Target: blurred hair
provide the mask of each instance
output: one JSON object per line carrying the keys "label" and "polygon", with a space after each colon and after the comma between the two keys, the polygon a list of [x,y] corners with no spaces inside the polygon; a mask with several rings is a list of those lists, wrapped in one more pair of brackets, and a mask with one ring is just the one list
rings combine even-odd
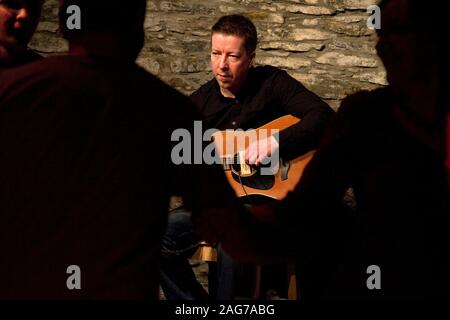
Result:
{"label": "blurred hair", "polygon": [[[429,43],[434,43],[438,47],[446,48],[449,40],[450,30],[450,24],[447,19],[450,12],[450,2],[448,1],[431,0],[427,1],[419,0],[404,0],[407,5],[408,14],[413,31],[419,35],[425,35]],[[378,3],[382,11],[388,2],[399,1],[400,0],[382,0]]]}
{"label": "blurred hair", "polygon": [[[60,27],[64,37],[68,39],[86,32],[102,32],[128,34],[132,32],[138,32],[143,29],[143,25],[145,17],[146,5],[147,0],[135,0],[128,2],[113,0],[60,0],[60,9],[59,13]],[[79,7],[81,11],[81,30],[68,30],[66,23],[70,15],[66,11],[71,5],[75,5]]]}
{"label": "blurred hair", "polygon": [[[409,19],[409,24],[410,31],[416,35],[417,39],[416,53],[419,58],[419,65],[416,66],[424,75],[429,74],[436,79],[438,101],[437,110],[441,115],[449,111],[450,105],[450,90],[447,89],[450,82],[450,67],[447,55],[447,49],[450,43],[450,24],[447,19],[450,12],[450,1],[431,0],[427,1],[419,0],[403,0],[407,4],[406,8]],[[379,4],[381,11],[390,2],[402,0],[381,0]],[[437,125],[444,127],[445,123],[443,121]],[[432,72],[431,66],[435,67],[434,75]],[[383,20],[381,22],[383,29]],[[446,118],[440,117],[444,120]]]}

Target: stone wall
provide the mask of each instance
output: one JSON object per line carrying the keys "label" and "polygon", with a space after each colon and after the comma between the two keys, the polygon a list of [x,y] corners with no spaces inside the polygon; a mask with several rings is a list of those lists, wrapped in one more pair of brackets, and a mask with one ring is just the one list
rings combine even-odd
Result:
{"label": "stone wall", "polygon": [[[372,89],[386,84],[384,68],[375,53],[376,34],[366,24],[368,17],[366,10],[368,6],[377,2],[376,0],[174,0],[148,0],[148,9],[145,27],[146,31],[146,43],[137,63],[187,95],[212,77],[209,63],[210,37],[210,28],[219,17],[226,14],[237,13],[245,14],[252,19],[258,28],[259,40],[257,55],[257,64],[270,64],[286,70],[293,76],[336,108],[343,97],[360,89]],[[57,0],[46,0],[42,20],[30,46],[45,55],[61,53],[67,51],[67,43],[58,35],[57,10]]]}

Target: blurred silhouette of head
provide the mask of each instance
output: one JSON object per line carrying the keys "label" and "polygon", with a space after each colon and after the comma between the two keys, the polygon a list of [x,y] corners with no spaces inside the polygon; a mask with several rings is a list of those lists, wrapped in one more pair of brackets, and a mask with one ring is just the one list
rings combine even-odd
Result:
{"label": "blurred silhouette of head", "polygon": [[8,63],[16,58],[27,50],[27,46],[37,27],[39,20],[44,0],[0,0],[0,62]]}
{"label": "blurred silhouette of head", "polygon": [[382,0],[380,4],[381,12],[381,29],[377,31],[379,36],[377,47],[378,54],[385,65],[390,88],[403,102],[397,104],[396,112],[397,117],[404,128],[419,140],[438,151],[442,150],[445,127],[444,113],[448,110],[450,93],[448,89],[450,69],[448,63],[447,53],[450,31],[450,27],[447,21],[447,17],[450,12],[450,2],[434,0],[427,1],[415,0]]}
{"label": "blurred silhouette of head", "polygon": [[448,1],[394,0],[382,0],[380,4],[381,12],[381,28],[378,32],[379,38],[377,46],[377,51],[385,66],[389,83],[398,92],[408,92],[414,85],[427,82],[435,76],[437,71],[443,67],[446,43],[449,39],[449,28],[446,21],[450,8]]}
{"label": "blurred silhouette of head", "polygon": [[[143,26],[145,18],[146,8],[146,0],[135,0],[125,3],[124,1],[112,0],[60,0],[60,9],[59,13],[60,23],[60,28],[65,38],[69,41],[69,45],[74,43],[89,46],[91,51],[100,51],[111,44],[111,41],[115,43],[115,50],[109,54],[127,59],[136,59],[143,46],[144,40],[144,31]],[[66,9],[74,5],[79,6],[81,13],[81,29],[70,30],[67,26],[67,19],[72,15]]]}

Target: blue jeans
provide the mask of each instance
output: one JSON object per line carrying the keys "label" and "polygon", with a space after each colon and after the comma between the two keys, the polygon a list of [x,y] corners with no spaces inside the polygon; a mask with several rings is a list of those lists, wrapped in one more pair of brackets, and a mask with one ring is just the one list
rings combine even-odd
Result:
{"label": "blue jeans", "polygon": [[179,208],[169,213],[168,224],[167,228],[162,240],[162,257],[160,267],[161,285],[167,300],[228,300],[233,298],[240,273],[241,265],[235,261],[223,251],[220,245],[216,248],[218,256],[217,263],[209,263],[209,295],[197,280],[194,272],[189,262],[189,259],[195,251],[200,241],[194,231],[191,219],[191,212]]}
{"label": "blue jeans", "polygon": [[[243,264],[238,262],[234,260],[224,251],[220,245],[216,246],[217,254],[217,265],[212,276],[214,280],[212,280],[210,276],[210,281],[216,281],[216,289],[214,293],[211,293],[211,299],[216,300],[229,300],[233,299],[237,291],[240,281],[242,277],[243,269]],[[210,271],[211,273],[211,266]]]}
{"label": "blue jeans", "polygon": [[167,229],[162,239],[161,250],[160,275],[161,279],[161,285],[167,300],[207,300],[208,294],[197,280],[194,272],[188,260],[195,251],[199,244],[199,240],[194,232],[191,220],[191,213],[181,208],[169,212]]}

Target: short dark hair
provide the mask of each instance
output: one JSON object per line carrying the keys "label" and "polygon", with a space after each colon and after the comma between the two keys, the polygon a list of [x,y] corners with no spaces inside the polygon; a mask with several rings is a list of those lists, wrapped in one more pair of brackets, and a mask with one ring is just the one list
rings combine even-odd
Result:
{"label": "short dark hair", "polygon": [[247,53],[251,54],[256,50],[257,42],[257,31],[255,26],[252,21],[248,18],[242,15],[235,14],[231,15],[223,16],[216,22],[212,28],[212,34],[219,33],[227,35],[231,35],[240,37],[244,39],[245,46]]}
{"label": "short dark hair", "polygon": [[[70,37],[87,32],[98,32],[121,33],[125,34],[136,31],[139,29],[143,29],[143,25],[145,17],[146,7],[147,0],[134,0],[130,3],[124,5],[124,1],[114,0],[60,0],[60,8],[59,12],[60,28],[65,38],[69,39]],[[67,8],[73,5],[79,6],[81,13],[81,30],[69,30],[66,25],[67,18],[69,17],[67,13]]]}

